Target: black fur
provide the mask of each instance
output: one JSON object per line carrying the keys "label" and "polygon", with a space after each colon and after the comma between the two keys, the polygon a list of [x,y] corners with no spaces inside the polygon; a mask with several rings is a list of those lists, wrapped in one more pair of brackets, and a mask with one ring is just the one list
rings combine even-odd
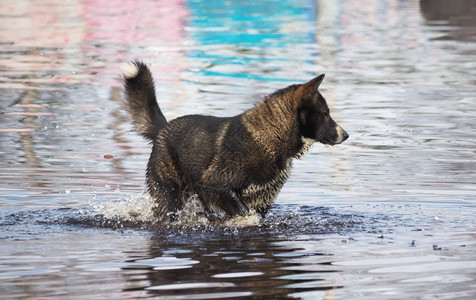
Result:
{"label": "black fur", "polygon": [[150,194],[157,202],[156,216],[161,219],[183,208],[185,201],[196,194],[208,211],[222,212],[228,215],[246,215],[252,210],[265,214],[273,202],[289,175],[292,158],[298,158],[316,141],[331,145],[343,142],[349,136],[330,116],[328,107],[324,98],[317,89],[325,75],[321,75],[305,84],[295,85],[279,90],[268,96],[253,108],[239,115],[226,118],[198,115],[187,115],[167,122],[156,101],[153,80],[150,72],[145,64],[137,61],[127,64],[124,84],[126,100],[133,122],[138,132],[153,142],[152,151],[147,168],[147,183]]}

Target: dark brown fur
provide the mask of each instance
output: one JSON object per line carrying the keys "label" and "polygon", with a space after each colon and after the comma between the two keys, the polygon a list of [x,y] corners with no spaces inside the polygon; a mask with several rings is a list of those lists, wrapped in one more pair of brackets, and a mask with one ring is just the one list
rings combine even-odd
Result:
{"label": "dark brown fur", "polygon": [[319,76],[305,84],[295,85],[279,90],[268,96],[253,108],[239,115],[226,118],[198,115],[187,115],[167,122],[156,102],[152,76],[146,65],[136,61],[123,65],[123,69],[126,100],[136,129],[144,136],[153,142],[152,151],[147,168],[147,183],[150,194],[157,202],[156,216],[162,218],[183,208],[184,204],[193,195],[197,195],[208,211],[221,212],[231,216],[248,214],[251,209],[264,215],[270,207],[289,175],[293,158],[299,158],[315,141],[327,144],[339,144],[349,137],[346,132],[331,119],[325,99],[317,90],[325,75]]}

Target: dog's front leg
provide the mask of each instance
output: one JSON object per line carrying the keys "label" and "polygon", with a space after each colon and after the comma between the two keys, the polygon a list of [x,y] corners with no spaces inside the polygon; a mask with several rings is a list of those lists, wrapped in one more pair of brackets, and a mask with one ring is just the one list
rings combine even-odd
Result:
{"label": "dog's front leg", "polygon": [[236,215],[245,216],[249,214],[249,210],[245,204],[243,202],[241,198],[235,191],[231,191],[231,196],[232,206],[236,207],[237,211]]}
{"label": "dog's front leg", "polygon": [[230,216],[245,216],[249,214],[249,210],[246,206],[241,199],[240,195],[234,191],[229,189],[224,189],[209,187],[202,187],[199,192],[199,196],[204,204],[206,204],[209,209],[213,211],[219,210],[224,212]]}

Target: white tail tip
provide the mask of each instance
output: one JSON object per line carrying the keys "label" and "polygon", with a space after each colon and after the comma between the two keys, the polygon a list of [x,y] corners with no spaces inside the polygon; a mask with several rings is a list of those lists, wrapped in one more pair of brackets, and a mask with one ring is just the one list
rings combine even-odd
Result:
{"label": "white tail tip", "polygon": [[134,62],[125,62],[120,65],[120,69],[123,75],[126,79],[130,79],[135,77],[138,75],[139,69],[136,63]]}

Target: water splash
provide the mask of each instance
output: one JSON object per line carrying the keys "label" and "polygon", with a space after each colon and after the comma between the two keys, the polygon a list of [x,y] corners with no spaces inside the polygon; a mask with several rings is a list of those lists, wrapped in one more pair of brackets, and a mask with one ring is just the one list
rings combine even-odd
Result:
{"label": "water splash", "polygon": [[[105,219],[117,222],[129,223],[131,222],[146,225],[160,225],[157,219],[154,215],[154,211],[158,204],[145,192],[142,192],[137,194],[133,194],[122,199],[105,201],[97,201],[96,197],[90,200],[90,205],[93,209],[94,213],[102,215]],[[174,221],[164,225],[175,227],[207,227],[219,225],[225,227],[240,227],[255,226],[259,225],[262,220],[261,215],[252,210],[248,216],[237,216],[231,218],[222,213],[212,213],[206,212],[205,207],[195,194],[189,198],[183,209],[175,213],[170,213],[175,215]]]}
{"label": "water splash", "polygon": [[[94,199],[90,201],[94,211],[91,214],[90,225],[117,228],[131,228],[138,227],[159,232],[165,231],[168,235],[172,232],[178,233],[177,237],[182,237],[188,233],[192,237],[199,232],[206,235],[220,232],[224,234],[234,233],[242,235],[249,233],[253,236],[263,233],[278,235],[283,234],[323,234],[362,231],[373,233],[381,232],[378,224],[380,220],[380,216],[366,216],[356,213],[339,212],[327,207],[318,207],[302,205],[275,205],[264,218],[255,211],[246,216],[229,217],[222,213],[211,213],[206,211],[204,206],[196,195],[189,198],[183,209],[173,214],[173,221],[160,222],[153,214],[157,204],[146,192],[125,196],[119,200],[98,202]],[[88,224],[81,218],[81,225]]]}
{"label": "water splash", "polygon": [[96,197],[90,200],[90,206],[94,209],[96,213],[103,215],[106,219],[127,221],[128,222],[155,222],[154,209],[157,205],[151,197],[144,192],[131,195],[126,199],[103,201],[101,202],[97,201]]}

